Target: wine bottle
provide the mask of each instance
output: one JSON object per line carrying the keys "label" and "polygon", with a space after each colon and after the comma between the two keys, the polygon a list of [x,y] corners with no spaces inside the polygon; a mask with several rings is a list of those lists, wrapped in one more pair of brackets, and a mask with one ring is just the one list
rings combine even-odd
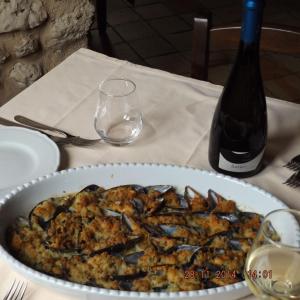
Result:
{"label": "wine bottle", "polygon": [[262,20],[262,16],[264,4],[264,0],[243,0],[244,11],[240,42],[237,55],[231,72],[217,105],[211,126],[209,148],[209,161],[212,167],[219,172],[237,177],[249,177],[259,172],[262,167],[262,160],[266,143],[267,135],[267,114],[266,103],[260,69],[259,56],[259,45]]}

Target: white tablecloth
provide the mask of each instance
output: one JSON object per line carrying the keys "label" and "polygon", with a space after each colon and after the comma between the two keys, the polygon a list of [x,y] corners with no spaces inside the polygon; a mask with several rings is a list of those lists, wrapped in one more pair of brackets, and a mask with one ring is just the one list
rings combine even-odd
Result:
{"label": "white tablecloth", "polygon": [[[212,84],[125,62],[96,53],[86,49],[81,49],[69,57],[61,64],[14,98],[0,109],[0,116],[13,120],[14,115],[21,114],[51,125],[57,126],[70,132],[84,137],[97,138],[97,134],[93,127],[93,121],[95,109],[98,98],[98,84],[109,77],[126,77],[133,80],[137,85],[137,91],[141,102],[144,119],[144,126],[142,134],[136,142],[125,147],[115,147],[101,143],[88,147],[65,146],[62,150],[61,169],[89,164],[112,162],[152,162],[185,165],[211,170],[207,157],[209,131],[214,109],[222,88]],[[300,209],[300,202],[299,191],[282,184],[292,173],[282,166],[295,155],[300,153],[300,105],[273,99],[268,99],[269,137],[266,152],[267,166],[260,174],[246,180],[272,193],[292,207]],[[31,285],[33,293],[29,299],[40,298],[47,299],[54,296],[53,292]],[[0,262],[1,277],[5,276],[7,282],[13,275],[11,270]],[[4,284],[0,284],[0,297],[4,292]],[[64,296],[55,294],[55,299],[68,299]]]}

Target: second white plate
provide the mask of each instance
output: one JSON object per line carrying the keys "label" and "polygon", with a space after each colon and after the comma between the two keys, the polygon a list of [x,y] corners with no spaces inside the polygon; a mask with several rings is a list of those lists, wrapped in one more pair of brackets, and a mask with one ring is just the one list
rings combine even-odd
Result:
{"label": "second white plate", "polygon": [[46,136],[36,131],[17,127],[1,127],[0,130],[0,199],[7,193],[16,186],[22,184],[40,176],[44,175],[57,170],[60,160],[60,153],[56,144]]}

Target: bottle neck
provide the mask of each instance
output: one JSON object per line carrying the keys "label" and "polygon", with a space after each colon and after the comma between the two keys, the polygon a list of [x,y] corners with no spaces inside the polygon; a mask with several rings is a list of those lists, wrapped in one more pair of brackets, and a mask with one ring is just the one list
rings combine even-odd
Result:
{"label": "bottle neck", "polygon": [[262,21],[262,15],[264,3],[264,0],[244,0],[244,11],[242,27],[241,34],[241,44],[245,47],[249,46],[258,50],[259,46],[260,36]]}

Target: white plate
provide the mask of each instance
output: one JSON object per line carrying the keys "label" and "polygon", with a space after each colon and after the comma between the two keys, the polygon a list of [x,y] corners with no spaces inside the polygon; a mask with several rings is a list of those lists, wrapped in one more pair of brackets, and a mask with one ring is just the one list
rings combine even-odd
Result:
{"label": "white plate", "polygon": [[46,136],[36,131],[26,129],[17,127],[0,127],[0,198],[15,187],[38,177],[57,170],[59,164],[60,156],[59,150],[55,143]]}
{"label": "white plate", "polygon": [[7,196],[4,204],[0,206],[0,254],[5,261],[28,278],[45,286],[57,289],[61,292],[70,293],[86,299],[139,299],[143,298],[152,299],[198,299],[205,300],[212,299],[233,300],[249,294],[246,282],[242,282],[227,286],[198,291],[165,293],[167,292],[153,293],[120,291],[97,288],[73,283],[52,277],[34,270],[21,263],[8,253],[5,244],[5,229],[20,215],[27,216],[31,209],[41,200],[68,192],[78,191],[90,184],[97,184],[107,188],[119,185],[130,184],[152,185],[159,184],[170,184],[175,186],[182,192],[186,185],[190,185],[205,195],[210,188],[220,193],[227,198],[234,199],[240,207],[260,213],[265,214],[275,209],[286,207],[282,202],[263,190],[239,180],[226,176],[196,169],[169,165],[143,164],[107,164],[66,170],[42,177],[17,189]]}

